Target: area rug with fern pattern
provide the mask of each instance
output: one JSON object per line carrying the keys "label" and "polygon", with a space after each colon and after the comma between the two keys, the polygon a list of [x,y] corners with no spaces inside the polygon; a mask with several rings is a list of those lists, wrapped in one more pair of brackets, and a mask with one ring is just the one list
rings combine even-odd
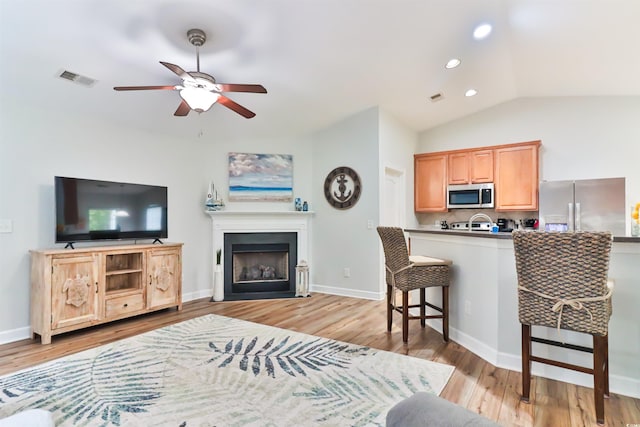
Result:
{"label": "area rug with fern pattern", "polygon": [[383,426],[387,412],[394,404],[418,391],[440,394],[455,368],[450,366],[393,353],[216,315],[206,315],[59,359],[0,378],[0,418],[31,408],[41,408],[52,412],[57,426],[173,426],[178,427],[279,426]]}

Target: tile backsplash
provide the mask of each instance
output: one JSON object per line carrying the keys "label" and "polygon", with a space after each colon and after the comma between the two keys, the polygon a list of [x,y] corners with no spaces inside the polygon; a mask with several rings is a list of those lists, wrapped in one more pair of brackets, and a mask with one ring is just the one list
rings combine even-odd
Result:
{"label": "tile backsplash", "polygon": [[448,225],[454,222],[461,222],[468,221],[475,213],[483,213],[489,216],[495,222],[500,218],[505,218],[514,220],[518,225],[521,219],[530,218],[538,218],[538,211],[532,211],[497,212],[493,209],[452,209],[447,212],[429,213],[416,213],[416,217],[421,227],[429,227],[440,228],[441,221],[447,221]]}

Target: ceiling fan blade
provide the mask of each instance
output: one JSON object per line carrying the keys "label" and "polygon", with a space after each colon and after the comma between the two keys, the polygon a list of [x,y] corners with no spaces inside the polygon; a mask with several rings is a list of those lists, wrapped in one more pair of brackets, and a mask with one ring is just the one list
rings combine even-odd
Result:
{"label": "ceiling fan blade", "polygon": [[175,110],[174,116],[186,116],[189,112],[191,109],[187,103],[183,100],[179,106],[176,111]]}
{"label": "ceiling fan blade", "polygon": [[267,93],[267,91],[262,85],[256,84],[224,84],[218,83],[217,85],[222,92],[240,92],[263,93]]}
{"label": "ceiling fan blade", "polygon": [[249,110],[232,100],[222,95],[220,95],[217,102],[234,111],[248,119],[253,117],[257,114]]}
{"label": "ceiling fan blade", "polygon": [[177,75],[184,80],[194,81],[195,83],[195,79],[187,72],[177,65],[161,61],[159,62]]}
{"label": "ceiling fan blade", "polygon": [[118,87],[114,87],[114,90],[119,91],[123,91],[144,90],[176,90],[175,86],[122,86]]}

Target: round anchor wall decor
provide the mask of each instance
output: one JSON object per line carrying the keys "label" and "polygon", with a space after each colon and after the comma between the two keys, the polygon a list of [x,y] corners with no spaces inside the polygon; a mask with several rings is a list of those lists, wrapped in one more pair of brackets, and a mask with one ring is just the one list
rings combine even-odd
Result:
{"label": "round anchor wall decor", "polygon": [[352,169],[348,167],[343,166],[336,168],[327,175],[324,185],[324,191],[325,197],[329,204],[338,209],[348,209],[354,206],[357,202],[360,196],[362,187],[358,174]]}

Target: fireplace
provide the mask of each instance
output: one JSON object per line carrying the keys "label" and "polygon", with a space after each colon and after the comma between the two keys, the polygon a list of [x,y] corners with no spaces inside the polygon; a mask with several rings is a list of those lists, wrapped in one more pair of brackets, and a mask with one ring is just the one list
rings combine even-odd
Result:
{"label": "fireplace", "polygon": [[271,298],[283,298],[295,296],[295,271],[297,256],[297,243],[298,237],[296,232],[253,232],[249,233],[224,233],[224,247],[223,251],[224,267],[224,300],[266,299]]}

